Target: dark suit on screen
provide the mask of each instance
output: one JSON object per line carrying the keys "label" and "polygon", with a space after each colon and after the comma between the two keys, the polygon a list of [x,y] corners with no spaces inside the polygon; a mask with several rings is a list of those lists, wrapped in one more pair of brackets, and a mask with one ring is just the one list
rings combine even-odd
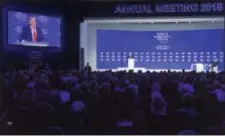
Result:
{"label": "dark suit on screen", "polygon": [[[20,41],[24,41],[23,40],[27,41],[31,41],[32,43],[33,40],[31,27],[28,25],[26,26],[24,26],[20,35]],[[40,28],[36,27],[36,33],[37,35],[36,42],[40,42],[43,41],[44,37],[43,38],[43,34]]]}

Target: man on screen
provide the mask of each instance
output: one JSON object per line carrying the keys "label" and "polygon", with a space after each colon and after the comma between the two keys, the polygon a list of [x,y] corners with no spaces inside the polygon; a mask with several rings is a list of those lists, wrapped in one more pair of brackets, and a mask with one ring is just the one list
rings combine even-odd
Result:
{"label": "man on screen", "polygon": [[29,21],[29,25],[24,26],[21,33],[20,38],[20,42],[28,41],[31,42],[41,42],[43,39],[43,35],[41,29],[37,27],[36,22],[36,18],[34,17],[30,17]]}

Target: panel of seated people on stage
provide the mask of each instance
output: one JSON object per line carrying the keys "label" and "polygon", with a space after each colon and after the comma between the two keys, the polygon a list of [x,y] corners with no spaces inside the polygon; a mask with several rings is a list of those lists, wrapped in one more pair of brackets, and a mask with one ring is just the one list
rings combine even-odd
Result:
{"label": "panel of seated people on stage", "polygon": [[60,47],[60,35],[61,31],[60,27],[61,21],[60,17],[53,17],[42,15],[26,13],[14,11],[8,11],[8,20],[7,24],[8,28],[8,45],[25,46],[47,47]]}
{"label": "panel of seated people on stage", "polygon": [[132,55],[135,60],[135,68],[158,69],[191,69],[192,64],[201,63],[207,65],[211,64],[216,59],[219,63],[219,70],[224,70],[224,29],[211,29],[209,30],[194,30],[172,31],[135,31],[113,30],[97,30],[97,69],[107,69],[128,68],[128,62],[127,60],[130,54]]}

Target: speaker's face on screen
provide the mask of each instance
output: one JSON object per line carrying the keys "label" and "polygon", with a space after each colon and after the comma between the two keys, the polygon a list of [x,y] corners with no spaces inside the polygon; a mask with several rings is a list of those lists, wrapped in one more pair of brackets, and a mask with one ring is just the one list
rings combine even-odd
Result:
{"label": "speaker's face on screen", "polygon": [[36,18],[34,17],[30,17],[29,23],[31,27],[36,27]]}

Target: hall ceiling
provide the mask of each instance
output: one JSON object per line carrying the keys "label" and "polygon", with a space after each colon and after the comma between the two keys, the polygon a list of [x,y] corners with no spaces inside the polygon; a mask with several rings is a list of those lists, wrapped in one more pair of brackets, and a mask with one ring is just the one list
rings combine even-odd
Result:
{"label": "hall ceiling", "polygon": [[[128,1],[126,2],[133,1],[147,1],[145,0],[82,0],[80,1],[89,2],[112,2],[113,1],[117,2]],[[152,0],[147,0],[150,1]]]}
{"label": "hall ceiling", "polygon": [[[24,2],[38,3],[51,2],[58,2],[63,3],[61,2],[65,3],[64,2],[66,3],[77,2],[167,2],[165,3],[172,2],[183,2],[186,0],[0,0],[0,3],[7,2],[17,2],[15,3]],[[201,0],[187,0],[190,2],[203,1]]]}

